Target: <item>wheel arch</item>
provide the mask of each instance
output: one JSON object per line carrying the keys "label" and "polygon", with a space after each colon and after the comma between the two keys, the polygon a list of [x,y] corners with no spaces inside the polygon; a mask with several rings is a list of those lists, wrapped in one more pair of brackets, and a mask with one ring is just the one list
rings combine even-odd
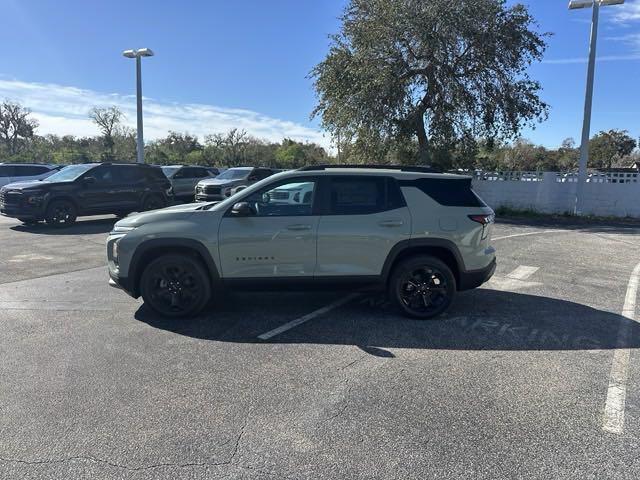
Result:
{"label": "wheel arch", "polygon": [[382,274],[382,279],[385,285],[387,285],[393,271],[396,266],[402,261],[407,258],[418,255],[429,255],[439,259],[445,263],[451,270],[458,286],[461,284],[461,278],[465,268],[463,260],[459,250],[455,243],[448,239],[412,239],[401,241],[392,248],[384,264]]}
{"label": "wheel arch", "polygon": [[131,293],[136,297],[140,295],[140,282],[144,268],[147,265],[154,259],[165,254],[183,254],[192,256],[200,260],[208,274],[213,288],[221,284],[219,273],[216,265],[209,251],[205,245],[198,240],[181,238],[162,238],[146,240],[137,247],[130,262],[128,272],[128,277],[130,284]]}

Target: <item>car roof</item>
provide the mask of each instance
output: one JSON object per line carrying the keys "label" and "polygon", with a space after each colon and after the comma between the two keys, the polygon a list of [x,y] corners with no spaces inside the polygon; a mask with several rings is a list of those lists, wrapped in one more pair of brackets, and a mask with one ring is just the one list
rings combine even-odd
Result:
{"label": "car roof", "polygon": [[52,169],[58,167],[58,165],[45,164],[41,163],[0,163],[0,165],[5,166],[33,166],[46,167]]}
{"label": "car roof", "polygon": [[317,169],[311,166],[292,171],[287,171],[277,175],[289,175],[293,176],[306,175],[321,175],[319,176],[332,175],[385,176],[400,179],[410,180],[420,178],[457,179],[470,179],[470,176],[439,172],[435,170],[427,168],[415,167],[393,166],[351,166],[330,165],[326,166],[318,166]]}

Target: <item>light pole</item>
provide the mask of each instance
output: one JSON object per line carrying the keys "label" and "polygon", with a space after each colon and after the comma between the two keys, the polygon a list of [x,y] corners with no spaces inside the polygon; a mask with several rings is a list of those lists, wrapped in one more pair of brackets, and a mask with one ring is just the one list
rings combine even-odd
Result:
{"label": "light pole", "polygon": [[579,169],[574,213],[581,216],[583,209],[584,196],[583,194],[585,186],[587,174],[587,167],[589,155],[589,145],[594,76],[598,28],[599,12],[600,6],[623,4],[625,0],[570,0],[569,9],[592,8],[592,15],[591,32],[587,76],[582,133],[580,150]]}
{"label": "light pole", "polygon": [[152,50],[147,48],[143,48],[135,50],[127,50],[123,51],[123,55],[128,58],[136,58],[136,88],[137,110],[137,163],[144,163],[144,151],[143,128],[142,105],[142,95],[141,72],[141,58],[153,56],[154,54]]}

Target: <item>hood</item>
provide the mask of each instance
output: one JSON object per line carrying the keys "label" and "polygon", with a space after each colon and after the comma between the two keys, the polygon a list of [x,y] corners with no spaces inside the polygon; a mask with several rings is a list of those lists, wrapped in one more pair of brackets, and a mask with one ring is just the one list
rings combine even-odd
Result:
{"label": "hood", "polygon": [[211,203],[192,203],[190,204],[177,205],[156,210],[132,214],[119,221],[115,225],[115,227],[138,227],[145,224],[157,221],[174,220],[189,217],[194,211],[201,210],[211,205]]}
{"label": "hood", "polygon": [[52,184],[50,183],[44,182],[37,180],[29,180],[31,181],[26,181],[11,183],[4,186],[3,188],[8,189],[22,190],[31,189],[35,190],[36,189],[47,188],[45,187]]}
{"label": "hood", "polygon": [[227,179],[219,179],[214,178],[210,179],[206,179],[199,182],[198,185],[217,186],[233,186],[240,185],[248,183],[247,182],[246,178],[237,179],[233,180]]}

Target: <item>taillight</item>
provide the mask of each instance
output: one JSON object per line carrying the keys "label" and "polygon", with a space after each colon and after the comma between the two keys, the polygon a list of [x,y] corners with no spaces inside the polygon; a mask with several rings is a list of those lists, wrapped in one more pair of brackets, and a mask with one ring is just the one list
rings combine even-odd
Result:
{"label": "taillight", "polygon": [[480,214],[478,215],[470,215],[468,216],[471,220],[481,224],[484,226],[494,222],[495,217],[494,214]]}

